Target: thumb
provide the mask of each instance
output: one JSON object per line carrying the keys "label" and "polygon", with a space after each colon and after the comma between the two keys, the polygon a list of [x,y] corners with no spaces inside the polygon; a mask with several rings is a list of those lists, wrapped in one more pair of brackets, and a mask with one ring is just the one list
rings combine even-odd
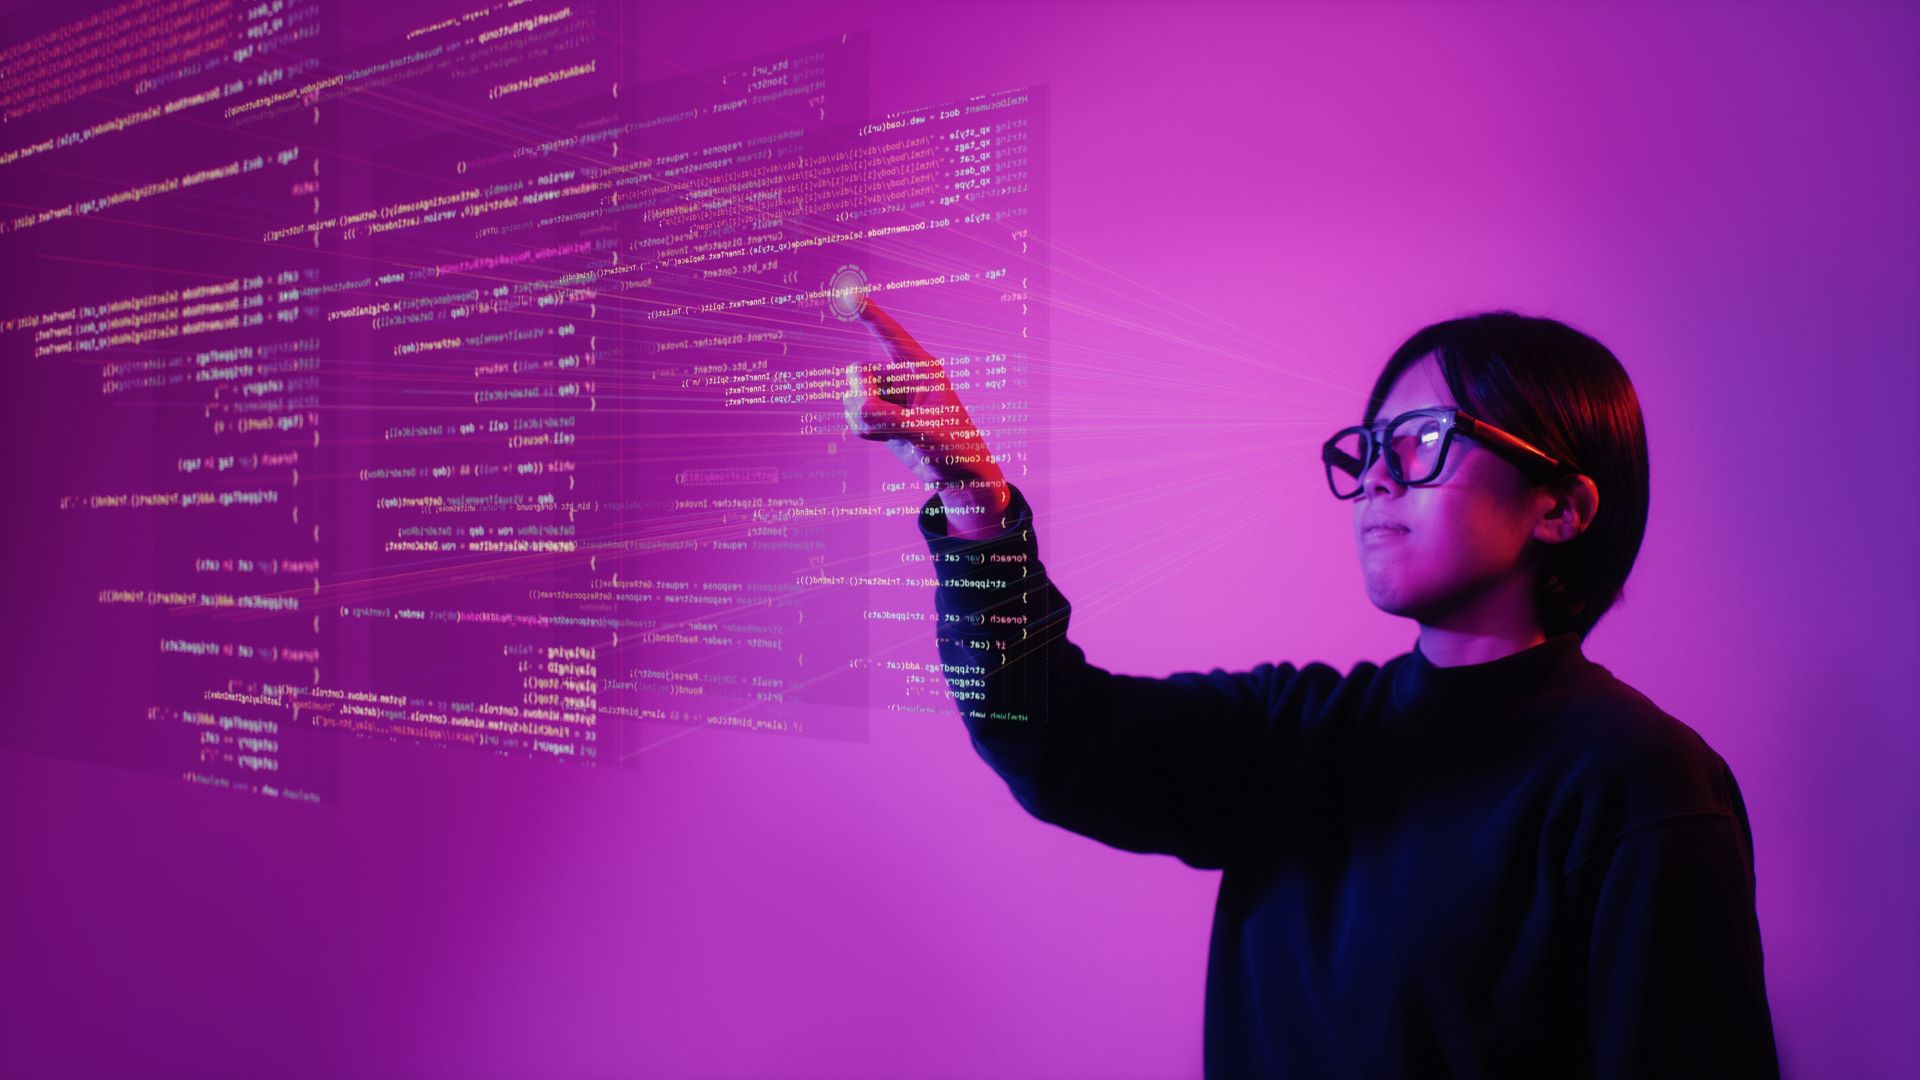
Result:
{"label": "thumb", "polygon": [[910,421],[910,415],[900,404],[887,400],[880,395],[879,379],[873,367],[856,361],[848,363],[845,368],[848,390],[843,399],[844,411],[851,431],[860,438],[876,440],[904,439],[917,442],[921,435]]}
{"label": "thumb", "polygon": [[879,380],[869,366],[856,361],[850,361],[846,366],[845,371],[847,382],[847,396],[851,398],[879,398]]}

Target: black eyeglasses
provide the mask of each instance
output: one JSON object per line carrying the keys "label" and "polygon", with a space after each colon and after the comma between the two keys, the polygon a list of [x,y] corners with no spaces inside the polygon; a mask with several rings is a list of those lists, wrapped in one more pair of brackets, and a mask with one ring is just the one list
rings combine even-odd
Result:
{"label": "black eyeglasses", "polygon": [[1547,454],[1523,440],[1453,407],[1433,407],[1408,411],[1387,422],[1384,436],[1375,436],[1369,425],[1344,428],[1323,444],[1322,456],[1332,493],[1339,499],[1355,498],[1363,489],[1363,478],[1382,448],[1391,447],[1395,452],[1385,455],[1390,473],[1402,487],[1431,483],[1438,477],[1456,435],[1470,438],[1524,470],[1536,483],[1555,476],[1579,473],[1577,468]]}

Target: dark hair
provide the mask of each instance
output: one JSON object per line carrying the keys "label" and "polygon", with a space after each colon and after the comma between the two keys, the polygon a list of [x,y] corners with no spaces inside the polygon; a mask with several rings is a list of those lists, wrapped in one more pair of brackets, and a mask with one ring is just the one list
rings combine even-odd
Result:
{"label": "dark hair", "polygon": [[1371,424],[1399,375],[1429,354],[1434,354],[1449,390],[1460,408],[1573,465],[1594,481],[1599,493],[1597,512],[1589,527],[1573,540],[1549,546],[1534,592],[1536,613],[1547,636],[1575,629],[1582,640],[1620,597],[1643,540],[1649,507],[1649,469],[1644,423],[1637,396],[1619,359],[1596,339],[1558,321],[1497,310],[1439,322],[1419,330],[1392,354],[1369,396],[1364,421]]}

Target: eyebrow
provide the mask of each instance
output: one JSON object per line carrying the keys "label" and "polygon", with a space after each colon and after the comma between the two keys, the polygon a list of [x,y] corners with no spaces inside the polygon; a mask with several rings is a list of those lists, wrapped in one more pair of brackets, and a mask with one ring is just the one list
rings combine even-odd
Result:
{"label": "eyebrow", "polygon": [[1383,410],[1370,421],[1362,420],[1362,425],[1370,428],[1376,428],[1399,416],[1414,412],[1419,412],[1433,409],[1454,408],[1437,402],[1429,405],[1419,406],[1389,414]]}

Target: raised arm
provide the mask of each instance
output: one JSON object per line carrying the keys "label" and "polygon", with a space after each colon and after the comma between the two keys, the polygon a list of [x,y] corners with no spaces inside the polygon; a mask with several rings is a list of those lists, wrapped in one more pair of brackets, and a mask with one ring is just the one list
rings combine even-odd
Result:
{"label": "raised arm", "polygon": [[1123,850],[1171,854],[1199,868],[1221,868],[1251,833],[1264,778],[1275,777],[1290,753],[1311,682],[1290,666],[1263,665],[1250,672],[1183,673],[1160,679],[1115,675],[1092,664],[1066,634],[1072,609],[1041,566],[1031,509],[1020,491],[1006,482],[933,357],[870,302],[864,316],[905,376],[851,364],[848,422],[863,438],[884,439],[909,468],[938,489],[919,517],[936,573],[937,644],[945,676],[978,753],[1005,781],[1018,802],[1036,817]]}
{"label": "raised arm", "polygon": [[977,752],[1004,779],[1016,799],[1035,817],[1126,851],[1172,854],[1195,868],[1222,868],[1257,827],[1262,793],[1277,784],[1294,749],[1298,718],[1307,708],[1309,678],[1290,666],[1262,665],[1249,672],[1184,672],[1160,679],[1113,674],[1088,662],[1082,649],[1067,638],[1071,607],[1040,564],[1030,508],[1014,487],[1004,534],[977,542],[944,536],[931,499],[920,521],[935,562],[938,647],[945,673]]}

